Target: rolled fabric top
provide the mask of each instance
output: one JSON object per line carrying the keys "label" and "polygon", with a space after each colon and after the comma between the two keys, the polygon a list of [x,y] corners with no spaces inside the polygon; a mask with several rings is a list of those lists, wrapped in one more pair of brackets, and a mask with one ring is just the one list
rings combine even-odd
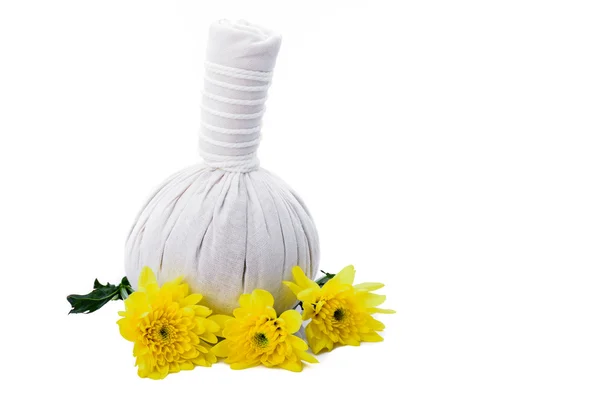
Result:
{"label": "rolled fabric top", "polygon": [[200,137],[200,153],[208,166],[232,172],[250,172],[259,168],[259,162],[256,155],[261,136],[260,131],[268,91],[281,42],[281,35],[244,21],[233,22],[222,20],[212,24],[209,31],[205,69],[205,81],[202,104],[202,127]]}
{"label": "rolled fabric top", "polygon": [[270,71],[274,69],[281,42],[281,35],[269,30],[242,20],[236,22],[221,20],[210,25],[206,58],[210,62],[224,66],[255,71]]}

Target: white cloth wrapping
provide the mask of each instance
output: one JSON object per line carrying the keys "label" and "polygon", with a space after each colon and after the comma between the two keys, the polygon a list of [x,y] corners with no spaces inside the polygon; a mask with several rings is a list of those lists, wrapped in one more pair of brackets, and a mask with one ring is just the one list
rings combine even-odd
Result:
{"label": "white cloth wrapping", "polygon": [[276,309],[280,312],[291,307],[295,301],[294,294],[281,284],[283,280],[290,280],[292,266],[299,265],[309,277],[314,277],[318,269],[319,249],[317,232],[311,217],[303,202],[283,181],[259,166],[256,152],[260,138],[260,125],[267,93],[281,41],[280,35],[246,22],[219,21],[210,27],[206,61],[205,87],[203,96],[200,150],[205,162],[188,168],[167,179],[150,198],[137,217],[126,242],[125,267],[127,276],[135,289],[141,268],[146,265],[154,269],[160,284],[182,275],[193,291],[204,294],[207,305],[220,313],[229,313],[238,306],[238,295],[260,288],[270,291],[274,296]]}

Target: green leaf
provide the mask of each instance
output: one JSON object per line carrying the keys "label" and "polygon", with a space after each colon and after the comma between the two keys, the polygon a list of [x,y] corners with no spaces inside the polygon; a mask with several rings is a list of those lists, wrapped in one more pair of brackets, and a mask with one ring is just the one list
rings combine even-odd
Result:
{"label": "green leaf", "polygon": [[112,300],[124,300],[134,291],[125,276],[119,285],[115,285],[108,283],[106,285],[102,285],[97,279],[94,281],[93,290],[89,293],[85,295],[79,295],[75,294],[67,296],[67,300],[71,306],[69,313],[91,313],[99,309]]}

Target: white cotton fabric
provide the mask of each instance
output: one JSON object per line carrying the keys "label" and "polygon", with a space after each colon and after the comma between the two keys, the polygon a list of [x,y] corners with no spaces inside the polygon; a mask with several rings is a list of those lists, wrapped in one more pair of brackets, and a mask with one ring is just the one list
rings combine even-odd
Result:
{"label": "white cotton fabric", "polygon": [[238,306],[238,296],[258,288],[267,290],[274,295],[276,309],[280,312],[295,304],[295,297],[281,282],[291,279],[291,269],[298,264],[310,278],[318,272],[319,248],[317,232],[310,214],[302,201],[282,180],[260,167],[256,154],[260,138],[260,127],[267,94],[281,41],[278,34],[244,21],[232,22],[223,20],[211,25],[208,40],[200,138],[200,152],[205,162],[188,168],[167,179],[150,198],[137,217],[126,242],[125,267],[128,278],[135,288],[142,266],[149,266],[155,271],[160,284],[182,275],[193,291],[204,294],[207,305],[220,313],[229,313]]}

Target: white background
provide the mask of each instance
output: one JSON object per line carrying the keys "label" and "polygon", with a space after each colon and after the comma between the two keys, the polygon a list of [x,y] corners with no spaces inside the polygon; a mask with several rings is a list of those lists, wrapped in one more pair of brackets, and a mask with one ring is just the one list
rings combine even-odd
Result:
{"label": "white background", "polygon": [[[0,294],[0,398],[125,399],[228,398],[255,399],[598,399],[600,395],[600,8],[595,1],[413,1],[409,2],[261,1],[2,1],[0,5],[0,220],[2,276]],[[115,302],[93,315],[68,315],[67,294],[88,292],[94,279],[115,282],[123,275],[123,244],[130,225],[151,190],[170,174],[198,161],[197,148],[204,53],[208,23],[222,17],[247,19],[282,32],[284,39],[269,100],[259,156],[264,167],[277,173],[301,194],[313,214],[321,235],[322,269],[334,272],[351,262],[358,268],[357,281],[383,281],[386,305],[399,313],[381,318],[387,325],[384,343],[337,349],[300,374],[260,368],[232,372],[225,364],[172,375],[160,383],[137,378],[131,344],[120,337],[115,321],[122,304]]]}

